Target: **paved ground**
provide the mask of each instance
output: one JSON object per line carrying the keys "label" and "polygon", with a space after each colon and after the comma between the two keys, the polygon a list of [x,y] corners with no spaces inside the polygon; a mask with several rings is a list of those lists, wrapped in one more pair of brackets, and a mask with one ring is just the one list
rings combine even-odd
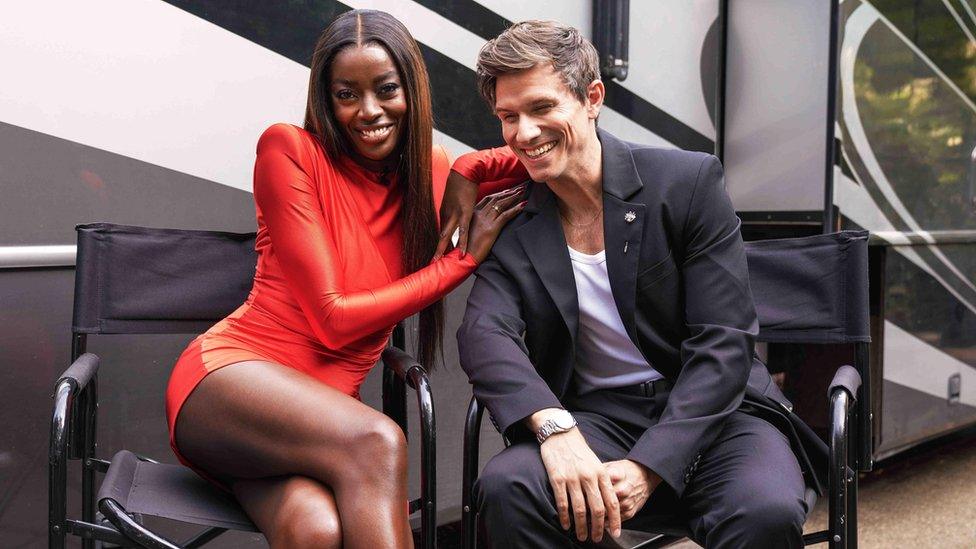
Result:
{"label": "paved ground", "polygon": [[[900,459],[889,465],[885,465],[861,480],[859,506],[859,547],[866,549],[911,548],[968,549],[976,548],[976,435],[967,439]],[[808,522],[806,531],[815,531],[825,528],[827,523],[826,504],[821,502]],[[671,545],[671,549],[684,549],[698,547],[692,541]]]}

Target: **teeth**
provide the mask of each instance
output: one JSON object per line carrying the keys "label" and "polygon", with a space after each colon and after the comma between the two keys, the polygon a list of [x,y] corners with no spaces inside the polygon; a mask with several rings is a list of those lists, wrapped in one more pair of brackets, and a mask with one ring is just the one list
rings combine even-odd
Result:
{"label": "teeth", "polygon": [[550,142],[532,150],[525,150],[526,154],[531,158],[537,157],[549,151],[555,146],[556,142]]}
{"label": "teeth", "polygon": [[367,130],[360,130],[361,135],[365,138],[375,138],[387,135],[391,131],[393,126],[392,125],[384,127],[375,129]]}

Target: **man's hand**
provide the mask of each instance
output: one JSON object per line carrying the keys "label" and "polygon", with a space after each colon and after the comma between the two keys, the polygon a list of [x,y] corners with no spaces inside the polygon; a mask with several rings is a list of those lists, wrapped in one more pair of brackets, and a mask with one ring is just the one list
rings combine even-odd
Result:
{"label": "man's hand", "polygon": [[636,462],[626,459],[604,463],[604,467],[613,484],[614,490],[620,506],[621,518],[624,522],[633,517],[645,504],[650,495],[662,481],[661,477],[646,467]]}
{"label": "man's hand", "polygon": [[[620,535],[621,521],[619,505],[607,470],[587,444],[578,428],[550,436],[541,446],[541,456],[547,472],[554,495],[561,526],[567,530],[571,527],[570,510],[571,508],[578,541],[585,541],[589,538],[596,542],[602,541],[605,528],[614,538]],[[587,525],[587,513],[588,509],[590,518],[589,536]]]}
{"label": "man's hand", "polygon": [[478,192],[478,184],[467,179],[456,172],[451,171],[448,177],[440,211],[440,231],[439,241],[432,259],[436,260],[447,251],[455,230],[459,230],[458,246],[461,250],[462,257],[466,254],[467,250],[469,227],[474,210]]}

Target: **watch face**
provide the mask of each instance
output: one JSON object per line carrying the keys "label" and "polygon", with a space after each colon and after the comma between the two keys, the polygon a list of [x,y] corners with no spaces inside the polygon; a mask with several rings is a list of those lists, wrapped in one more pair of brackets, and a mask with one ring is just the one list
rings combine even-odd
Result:
{"label": "watch face", "polygon": [[552,418],[557,427],[564,430],[567,430],[571,428],[575,425],[575,420],[573,416],[568,412],[562,412]]}

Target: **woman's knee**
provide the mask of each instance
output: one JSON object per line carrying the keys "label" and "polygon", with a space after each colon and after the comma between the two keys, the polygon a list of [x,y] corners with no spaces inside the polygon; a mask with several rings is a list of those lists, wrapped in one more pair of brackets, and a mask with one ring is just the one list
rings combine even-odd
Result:
{"label": "woman's knee", "polygon": [[337,507],[333,496],[321,485],[315,481],[301,477],[294,477],[285,488],[286,492],[276,509],[274,524],[268,536],[270,545],[274,548],[337,548],[342,546],[342,531]]}
{"label": "woman's knee", "polygon": [[[386,416],[380,415],[375,420],[367,422],[354,434],[350,449],[351,453],[351,465],[353,469],[361,471],[369,478],[381,478],[391,476],[396,479],[406,474],[407,468],[407,443],[405,435],[398,424]],[[388,475],[377,475],[383,471]]]}
{"label": "woman's knee", "polygon": [[273,549],[282,548],[337,548],[342,547],[342,532],[337,514],[325,514],[312,516],[306,515],[298,515],[288,518],[275,530],[273,538],[268,540],[270,545]]}

